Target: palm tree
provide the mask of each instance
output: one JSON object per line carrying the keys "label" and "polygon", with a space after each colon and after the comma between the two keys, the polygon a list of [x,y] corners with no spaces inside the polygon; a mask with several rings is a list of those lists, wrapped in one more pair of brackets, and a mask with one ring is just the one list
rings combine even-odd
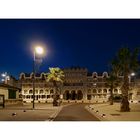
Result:
{"label": "palm tree", "polygon": [[120,84],[119,76],[120,68],[118,64],[118,60],[116,58],[112,60],[109,66],[110,67],[110,71],[109,76],[106,80],[106,84],[105,85],[110,88],[110,95],[109,99],[110,105],[113,105],[114,102],[113,101],[114,96],[113,95],[113,90],[120,85],[119,82]]}
{"label": "palm tree", "polygon": [[111,72],[109,78],[106,79],[106,86],[110,88],[110,95],[109,99],[110,105],[113,105],[113,90],[119,85],[118,82],[119,84],[118,77],[112,73]]}
{"label": "palm tree", "polygon": [[49,68],[49,73],[47,73],[47,82],[49,82],[49,81],[53,83],[53,85],[55,88],[55,92],[53,96],[53,106],[58,106],[58,102],[59,96],[58,92],[59,88],[58,90],[58,84],[63,83],[64,73],[60,68],[56,67],[57,68]]}
{"label": "palm tree", "polygon": [[129,78],[130,74],[132,71],[136,71],[139,67],[138,58],[139,53],[139,49],[137,48],[136,48],[132,51],[128,48],[121,48],[118,53],[117,56],[117,64],[120,70],[119,73],[121,73],[123,76],[123,83],[121,88],[122,92],[122,98],[120,111],[125,112],[130,111],[129,103],[128,99],[129,83]]}

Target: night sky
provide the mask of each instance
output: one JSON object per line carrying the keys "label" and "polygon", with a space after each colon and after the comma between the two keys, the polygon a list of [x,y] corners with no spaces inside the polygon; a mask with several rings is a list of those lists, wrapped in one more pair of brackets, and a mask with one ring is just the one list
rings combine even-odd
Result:
{"label": "night sky", "polygon": [[101,20],[87,20],[89,19],[81,20],[63,19],[49,20],[51,19],[37,20],[23,20],[19,19],[15,20],[11,19],[7,20],[1,19],[0,22],[0,72],[7,72],[17,78],[22,71],[28,73],[32,71],[33,54],[30,47],[34,44],[42,44],[46,46],[47,53],[43,60],[42,66],[40,67],[40,71],[48,71],[48,67],[58,67],[63,68],[67,67],[76,66],[86,67],[91,72],[95,71],[99,72],[108,71],[108,65],[110,61],[115,55],[118,50],[124,45],[127,45],[131,48],[135,47],[140,45],[140,20],[109,20],[105,19]]}

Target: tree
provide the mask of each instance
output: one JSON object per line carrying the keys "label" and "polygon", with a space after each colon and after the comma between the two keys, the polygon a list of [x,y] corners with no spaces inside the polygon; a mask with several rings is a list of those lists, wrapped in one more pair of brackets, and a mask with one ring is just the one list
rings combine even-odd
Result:
{"label": "tree", "polygon": [[116,76],[112,73],[111,72],[109,78],[106,79],[106,86],[110,88],[110,95],[109,99],[110,105],[113,105],[113,91],[119,84],[119,82],[117,76]]}
{"label": "tree", "polygon": [[59,88],[58,90],[58,85],[59,87],[60,83],[63,83],[64,73],[60,68],[56,67],[57,68],[49,68],[49,73],[47,73],[47,82],[52,82],[54,87],[55,87],[55,92],[53,96],[53,106],[58,106],[58,99],[60,98],[58,92]]}
{"label": "tree", "polygon": [[120,81],[119,80],[119,76],[118,78],[119,74],[120,69],[119,66],[117,62],[119,62],[115,59],[113,59],[111,63],[109,64],[111,64],[110,68],[111,68],[109,75],[109,76],[106,80],[106,86],[110,88],[110,95],[109,99],[110,105],[113,105],[113,97],[114,99],[113,91],[115,88],[119,86]]}
{"label": "tree", "polygon": [[129,86],[129,77],[131,73],[131,72],[135,71],[139,68],[138,57],[139,53],[139,49],[137,48],[135,48],[132,52],[129,48],[125,47],[126,48],[121,48],[118,53],[116,58],[118,67],[119,67],[119,73],[123,75],[123,83],[121,88],[122,94],[122,98],[120,111],[125,112],[130,111],[128,96]]}

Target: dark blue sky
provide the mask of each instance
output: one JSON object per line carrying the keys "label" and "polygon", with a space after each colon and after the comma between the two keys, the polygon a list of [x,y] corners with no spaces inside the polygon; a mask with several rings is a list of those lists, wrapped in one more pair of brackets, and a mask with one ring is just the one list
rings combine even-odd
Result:
{"label": "dark blue sky", "polygon": [[49,67],[55,67],[57,66],[62,68],[66,67],[75,66],[87,67],[91,71],[103,72],[108,70],[108,64],[122,45],[127,45],[132,48],[140,45],[140,20],[104,20],[90,20],[87,19],[83,20],[65,20],[58,19],[54,20],[21,20],[7,20],[1,19],[0,22],[0,72],[8,71],[8,73],[18,77],[20,72],[27,72],[27,73],[32,71],[32,65],[33,55],[31,51],[31,45],[34,43],[41,43],[45,44],[48,51],[46,56],[40,69],[42,71],[47,71]]}

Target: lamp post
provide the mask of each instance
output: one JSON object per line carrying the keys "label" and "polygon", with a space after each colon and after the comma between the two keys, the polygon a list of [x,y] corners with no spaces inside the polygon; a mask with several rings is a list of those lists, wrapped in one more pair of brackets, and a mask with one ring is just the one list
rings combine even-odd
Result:
{"label": "lamp post", "polygon": [[44,51],[43,47],[39,46],[36,46],[34,49],[34,54],[33,58],[34,56],[33,61],[33,110],[35,107],[35,77],[36,73],[35,69],[36,55],[41,56],[43,55]]}
{"label": "lamp post", "polygon": [[0,80],[6,84],[8,83],[8,80],[10,80],[10,76],[6,73],[8,72],[5,72],[1,74],[2,79]]}
{"label": "lamp post", "polygon": [[[130,87],[131,91],[135,86],[135,79],[134,82],[133,80],[134,84],[131,84],[131,78],[135,76],[136,75],[133,71],[129,76],[129,85],[131,88]],[[132,98],[132,93],[129,93],[129,97],[128,95],[130,101]],[[132,89],[132,87],[133,87],[133,88]]]}
{"label": "lamp post", "polygon": [[134,74],[136,73],[132,72],[129,77],[129,83],[131,83],[131,77],[134,77],[136,75]]}

